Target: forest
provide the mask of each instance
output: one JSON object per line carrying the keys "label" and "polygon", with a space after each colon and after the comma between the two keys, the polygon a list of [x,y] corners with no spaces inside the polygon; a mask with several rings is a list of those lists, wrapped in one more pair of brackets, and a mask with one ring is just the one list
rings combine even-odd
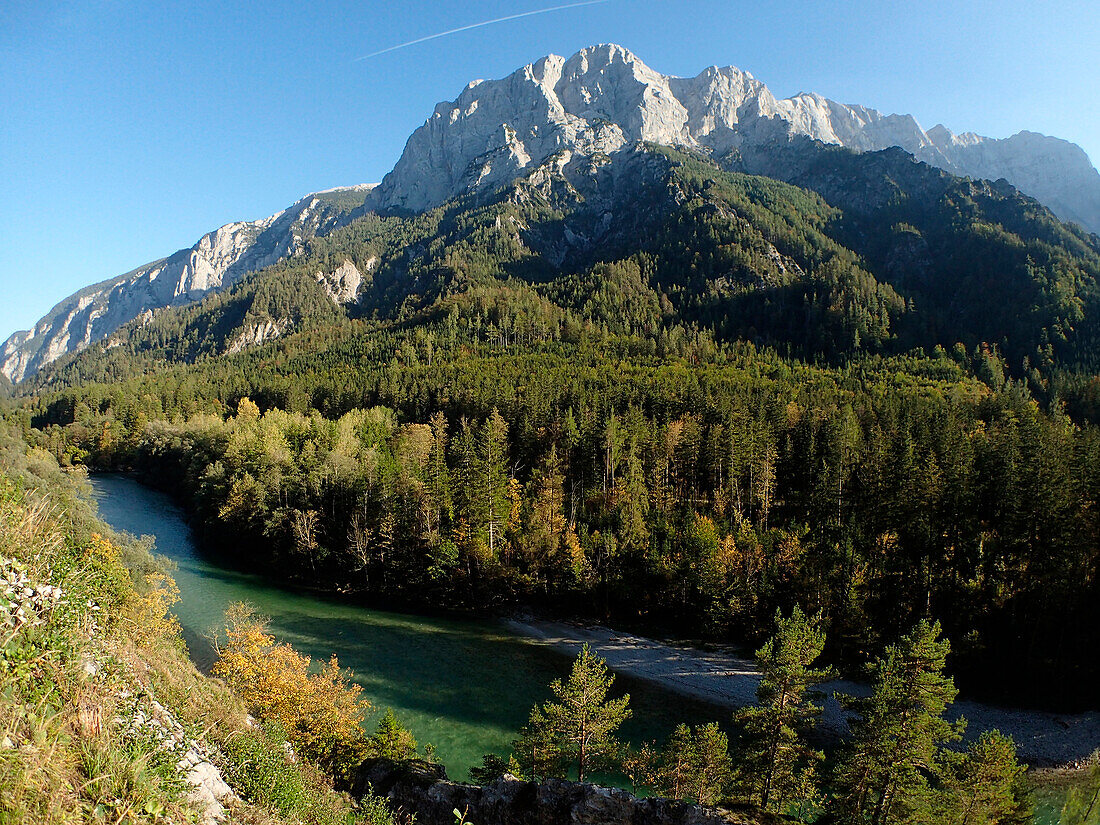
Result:
{"label": "forest", "polygon": [[[879,371],[875,382],[826,368],[766,366],[753,359],[708,365],[604,362],[599,347],[590,357],[500,353],[386,370],[367,396],[394,405],[354,408],[333,419],[313,409],[293,413],[242,394],[233,409],[166,418],[150,394],[81,399],[66,426],[51,425],[38,437],[56,453],[93,466],[129,468],[184,497],[208,546],[248,567],[273,562],[301,579],[397,606],[508,607],[525,604],[622,623],[755,642],[777,607],[803,606],[828,616],[831,660],[842,665],[880,647],[921,616],[938,618],[956,643],[954,666],[962,685],[994,697],[1073,707],[1087,703],[1097,660],[1076,654],[1097,645],[1096,582],[1100,436],[1063,415],[1047,415],[1017,386],[993,393],[947,357],[925,366],[955,381]],[[175,394],[189,382],[178,385],[161,378],[160,391]],[[1020,675],[1043,674],[1030,685]]]}
{"label": "forest", "polygon": [[[295,581],[395,607],[506,611],[519,607],[755,646],[768,635],[776,609],[823,615],[826,663],[851,672],[923,620],[938,621],[953,644],[951,667],[964,691],[988,699],[1064,709],[1093,707],[1100,659],[1099,381],[1094,374],[1100,243],[1005,185],[956,179],[890,151],[860,155],[820,147],[788,159],[788,183],[744,173],[752,159],[716,159],[641,145],[576,182],[532,174],[486,200],[459,199],[420,216],[361,214],[290,259],[191,306],[162,311],[106,345],[95,345],[16,387],[5,414],[63,463],[132,470],[181,498],[208,548],[242,566],[281,570]],[[337,307],[315,278],[347,260],[369,275],[355,303]],[[284,322],[282,338],[229,353],[241,330],[267,320]]]}

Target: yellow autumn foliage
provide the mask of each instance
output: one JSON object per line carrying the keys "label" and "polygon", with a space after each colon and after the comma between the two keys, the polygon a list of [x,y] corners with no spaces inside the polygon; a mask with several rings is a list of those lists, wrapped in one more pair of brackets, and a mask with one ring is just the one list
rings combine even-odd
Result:
{"label": "yellow autumn foliage", "polygon": [[148,638],[172,639],[179,640],[181,631],[178,619],[170,613],[170,608],[180,600],[179,588],[171,577],[159,572],[145,575],[146,592],[142,595],[135,595],[125,607],[123,618]]}
{"label": "yellow autumn foliage", "polygon": [[92,534],[86,547],[86,551],[90,557],[100,559],[109,562],[115,562],[119,561],[120,555],[120,549],[110,541],[97,532]]}
{"label": "yellow autumn foliage", "polygon": [[367,739],[360,722],[371,705],[361,696],[361,687],[350,681],[348,674],[340,668],[335,656],[311,673],[311,658],[300,654],[288,644],[278,642],[267,631],[266,621],[248,605],[237,602],[226,613],[225,629],[226,641],[219,649],[220,657],[214,666],[214,673],[225,679],[234,692],[244,700],[253,714],[264,722],[278,724],[300,754],[327,769],[339,779],[348,780],[368,752]]}

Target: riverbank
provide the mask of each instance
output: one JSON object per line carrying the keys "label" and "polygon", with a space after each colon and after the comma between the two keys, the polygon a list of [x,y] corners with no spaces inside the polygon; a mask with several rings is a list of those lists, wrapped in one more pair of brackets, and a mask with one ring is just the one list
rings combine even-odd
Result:
{"label": "riverbank", "polygon": [[[214,554],[202,553],[176,500],[125,475],[101,474],[90,478],[101,517],[119,531],[155,537],[156,552],[172,561],[181,599],[173,608],[197,665],[209,669],[215,654],[204,634],[223,623],[225,610],[234,602],[247,601],[271,619],[271,632],[320,663],[337,654],[341,666],[351,670],[378,715],[391,707],[422,745],[430,743],[451,777],[466,780],[470,766],[479,765],[487,752],[504,753],[527,720],[532,703],[548,696],[548,683],[569,671],[567,656],[551,648],[529,645],[526,638],[504,630],[496,618],[386,611],[367,607],[352,599],[282,584],[278,579],[221,566]],[[716,711],[710,704],[680,698],[654,683],[638,681],[629,685],[636,714],[623,728],[623,736],[633,743],[666,738],[678,722],[700,723],[714,718]],[[370,729],[378,722],[373,715],[366,723]]]}
{"label": "riverbank", "polygon": [[[730,710],[754,702],[759,673],[754,663],[722,648],[705,649],[668,643],[599,626],[528,618],[504,620],[509,630],[528,637],[533,642],[573,655],[586,643],[606,661],[611,669]],[[970,701],[958,701],[949,709],[949,718],[965,717],[968,721],[966,741],[976,738],[983,730],[996,729],[1014,738],[1020,759],[1033,767],[1069,767],[1100,747],[1100,712],[1063,714],[998,707]],[[843,712],[833,693],[866,694],[866,685],[838,679],[823,686],[827,696],[821,723],[826,735],[839,739],[847,729]]]}

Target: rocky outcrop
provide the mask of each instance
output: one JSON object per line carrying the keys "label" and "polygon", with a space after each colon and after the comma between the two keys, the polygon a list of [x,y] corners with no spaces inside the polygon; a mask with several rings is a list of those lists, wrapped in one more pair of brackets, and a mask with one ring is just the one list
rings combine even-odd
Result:
{"label": "rocky outcrop", "polygon": [[779,818],[754,810],[730,810],[706,807],[660,798],[640,798],[622,790],[560,780],[550,780],[540,783],[524,781],[506,774],[485,787],[448,781],[442,766],[420,762],[396,763],[389,760],[368,760],[361,766],[354,788],[357,797],[369,792],[385,797],[406,813],[413,814],[418,825],[455,825],[455,809],[476,825],[659,825],[752,825],[756,823],[780,823]]}
{"label": "rocky outcrop", "polygon": [[207,747],[201,742],[189,737],[184,727],[167,708],[143,692],[136,695],[127,694],[121,697],[129,706],[124,718],[117,720],[135,734],[154,740],[158,748],[174,755],[177,760],[176,767],[180,777],[189,787],[186,797],[199,811],[204,825],[213,825],[226,819],[227,814],[225,805],[237,800],[237,796],[225,781]]}
{"label": "rocky outcrop", "polygon": [[377,267],[380,259],[373,255],[366,263],[366,274],[360,272],[353,262],[349,259],[345,259],[342,264],[331,273],[317,272],[315,277],[327,293],[338,306],[353,303],[358,299],[360,289],[364,283],[369,281],[371,274]]}
{"label": "rocky outcrop", "polygon": [[232,354],[237,353],[251,346],[256,346],[280,336],[292,325],[289,319],[269,320],[259,322],[246,327],[240,334],[226,345],[226,354]]}
{"label": "rocky outcrop", "polygon": [[29,331],[15,332],[0,348],[0,372],[17,382],[67,353],[78,351],[114,332],[128,322],[156,309],[194,302],[210,292],[231,285],[244,275],[299,253],[310,238],[327,233],[337,225],[358,192],[365,199],[369,185],[312,194],[277,214],[258,221],[230,223],[203,236],[194,246],[117,277],[85,288],[59,303]]}
{"label": "rocky outcrop", "polygon": [[863,152],[898,146],[923,161],[960,176],[1005,180],[1046,204],[1063,219],[1077,221],[1088,230],[1100,233],[1100,175],[1079,146],[1026,131],[1001,141],[968,133],[957,135],[941,125],[926,131],[909,115],[887,115],[860,105],[844,105],[810,93],[779,100],[753,75],[733,67],[710,67],[694,78],[669,77],[652,70],[627,50],[612,44],[583,49],[571,58],[549,55],[500,80],[471,82],[456,100],[437,105],[431,118],[410,136],[401,159],[367,202],[379,209],[422,211],[459,194],[490,190],[552,161],[566,172],[639,141],[711,151],[720,154],[767,146],[801,136]]}

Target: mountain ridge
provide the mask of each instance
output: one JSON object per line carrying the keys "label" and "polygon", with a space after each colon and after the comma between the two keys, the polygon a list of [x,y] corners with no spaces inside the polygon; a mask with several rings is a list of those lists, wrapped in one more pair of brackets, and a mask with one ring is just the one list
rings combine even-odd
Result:
{"label": "mountain ridge", "polygon": [[340,198],[370,192],[370,183],[310,193],[279,213],[258,220],[231,222],[203,235],[193,246],[85,287],[55,305],[31,330],[17,331],[0,346],[0,371],[16,383],[67,353],[76,351],[104,338],[131,320],[164,307],[192,303],[211,291],[232,284],[244,274],[268,266],[300,251],[305,240],[334,226],[349,207]]}
{"label": "mountain ridge", "polygon": [[547,55],[501,79],[472,81],[454,101],[438,103],[431,117],[411,135],[400,160],[368,199],[373,208],[422,211],[457,195],[493,187],[563,151],[566,161],[609,152],[638,141],[705,150],[720,154],[804,136],[859,151],[876,151],[897,145],[918,159],[958,176],[1006,180],[1041,201],[1064,220],[1075,220],[1089,231],[1100,232],[1100,175],[1081,148],[1066,141],[1025,131],[999,141],[967,132],[956,134],[939,123],[926,132],[911,115],[885,114],[859,104],[841,104],[809,91],[781,100],[751,74],[734,67],[709,67],[691,79],[657,73],[628,50],[612,43],[583,49],[569,58]]}
{"label": "mountain ridge", "polygon": [[743,164],[750,173],[787,179],[767,157],[783,155],[804,139],[862,152],[897,148],[952,175],[1006,181],[1066,218],[1094,231],[1100,230],[1100,175],[1079,146],[1028,131],[998,141],[967,132],[955,134],[940,124],[926,131],[909,115],[886,115],[864,106],[841,104],[810,92],[779,100],[755,76],[734,67],[709,67],[692,79],[662,75],[620,46],[605,44],[584,49],[569,58],[548,55],[498,80],[473,80],[454,101],[437,104],[429,120],[412,133],[394,169],[379,183],[310,194],[282,212],[259,221],[230,223],[204,236],[193,247],[83,289],[59,303],[30,330],[17,332],[0,346],[0,372],[17,383],[67,353],[79,351],[131,321],[163,307],[191,303],[209,292],[233,284],[243,275],[300,253],[310,241],[365,213],[404,214],[423,212],[458,196],[488,193],[543,167],[567,182],[583,179],[615,153],[644,142],[702,152]]}

